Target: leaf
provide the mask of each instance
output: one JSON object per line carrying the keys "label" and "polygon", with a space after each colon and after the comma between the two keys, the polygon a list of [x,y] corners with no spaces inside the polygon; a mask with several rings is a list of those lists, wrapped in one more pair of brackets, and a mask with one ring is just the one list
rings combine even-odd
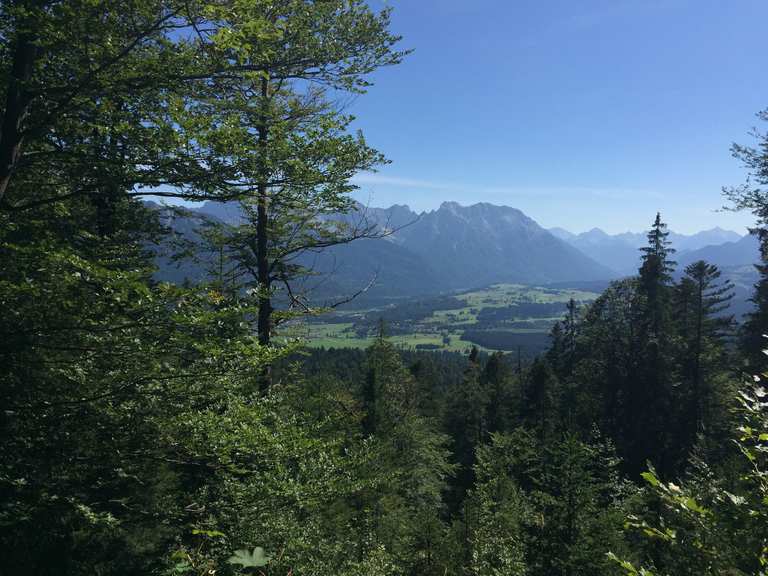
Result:
{"label": "leaf", "polygon": [[173,571],[178,574],[184,574],[192,571],[193,567],[186,561],[182,561],[174,565]]}
{"label": "leaf", "polygon": [[239,564],[246,568],[254,567],[255,568],[264,566],[272,559],[268,556],[266,556],[262,547],[255,547],[252,552],[247,549],[236,550],[233,555],[228,559],[228,563],[233,564]]}
{"label": "leaf", "polygon": [[192,529],[192,534],[197,535],[201,535],[211,537],[222,537],[226,535],[220,531],[212,530]]}
{"label": "leaf", "polygon": [[738,506],[743,505],[746,501],[746,499],[742,496],[735,495],[729,492],[725,491],[726,496],[730,499],[732,503]]}
{"label": "leaf", "polygon": [[653,576],[652,573],[642,568],[638,571],[632,563],[626,560],[621,559],[612,552],[608,552],[606,555],[608,559],[620,565],[626,572],[627,576]]}
{"label": "leaf", "polygon": [[653,472],[648,471],[643,473],[642,472],[641,477],[653,486],[655,487],[660,485],[660,482]]}
{"label": "leaf", "polygon": [[700,505],[696,501],[693,497],[687,497],[682,499],[683,506],[692,511],[702,515],[706,514],[707,510]]}

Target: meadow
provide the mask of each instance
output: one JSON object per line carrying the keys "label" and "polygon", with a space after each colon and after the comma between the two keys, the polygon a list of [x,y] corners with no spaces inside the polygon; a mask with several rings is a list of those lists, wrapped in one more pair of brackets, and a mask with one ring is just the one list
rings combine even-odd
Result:
{"label": "meadow", "polygon": [[382,327],[392,342],[400,348],[418,350],[465,351],[474,345],[485,351],[501,350],[508,351],[520,349],[528,356],[546,348],[549,341],[549,333],[554,323],[563,317],[568,301],[572,299],[578,304],[585,304],[597,298],[597,293],[582,290],[510,284],[496,284],[486,288],[430,298],[408,300],[362,309],[350,309],[330,312],[292,326],[290,330],[291,336],[306,338],[309,346],[316,348],[365,348],[375,339]]}

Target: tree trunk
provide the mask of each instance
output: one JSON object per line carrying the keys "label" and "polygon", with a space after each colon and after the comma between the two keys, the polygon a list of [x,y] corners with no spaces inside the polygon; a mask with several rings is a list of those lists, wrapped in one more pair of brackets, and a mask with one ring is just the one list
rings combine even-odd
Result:
{"label": "tree trunk", "polygon": [[270,345],[271,335],[271,320],[272,310],[270,292],[271,284],[267,252],[268,246],[268,232],[267,228],[268,208],[268,200],[265,187],[260,183],[258,187],[257,226],[257,258],[258,280],[260,292],[259,297],[258,331],[259,343],[265,346]]}
{"label": "tree trunk", "polygon": [[[269,95],[269,84],[266,78],[261,79],[261,97],[264,110],[258,130],[258,144],[261,156],[262,165],[257,186],[257,231],[256,252],[259,292],[258,303],[258,322],[257,327],[259,343],[263,346],[269,346],[271,341],[271,318],[273,310],[271,303],[271,278],[268,253],[268,211],[269,207],[268,190],[268,175],[267,156],[269,129],[268,120],[267,99]],[[268,391],[272,383],[271,365],[266,365],[260,377],[259,389],[263,395]]]}
{"label": "tree trunk", "polygon": [[19,33],[13,52],[11,69],[7,81],[6,101],[0,131],[0,204],[4,203],[5,196],[21,155],[24,136],[22,128],[29,111],[29,107],[32,99],[26,85],[31,78],[34,64],[38,51],[34,43],[34,39],[28,32]]}
{"label": "tree trunk", "polygon": [[693,383],[693,391],[695,398],[695,433],[698,434],[703,428],[703,406],[708,399],[702,397],[701,374],[701,363],[703,332],[704,308],[704,280],[702,276],[698,282],[697,314],[696,321],[695,347]]}

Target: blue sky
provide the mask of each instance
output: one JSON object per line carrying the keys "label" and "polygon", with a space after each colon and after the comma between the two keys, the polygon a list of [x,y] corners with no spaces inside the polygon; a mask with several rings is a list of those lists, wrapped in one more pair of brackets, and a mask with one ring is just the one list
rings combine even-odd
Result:
{"label": "blue sky", "polygon": [[394,32],[404,35],[402,47],[415,49],[402,65],[376,72],[374,88],[348,105],[368,140],[393,162],[376,174],[360,174],[358,198],[379,207],[402,202],[419,211],[436,208],[445,199],[467,204],[482,201],[518,207],[546,227],[559,226],[578,232],[597,226],[611,232],[645,229],[659,209],[673,230],[687,233],[716,226],[742,231],[752,221],[748,214],[721,213],[721,186],[743,183],[746,172],[728,151],[732,142],[753,143],[748,131],[758,123],[754,113],[768,106],[768,70],[765,57],[768,4],[766,0],[463,0],[391,0]]}

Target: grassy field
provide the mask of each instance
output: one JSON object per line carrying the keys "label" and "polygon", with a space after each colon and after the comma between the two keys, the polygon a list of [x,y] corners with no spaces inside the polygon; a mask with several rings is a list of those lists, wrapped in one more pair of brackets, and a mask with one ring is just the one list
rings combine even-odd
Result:
{"label": "grassy field", "polygon": [[[449,351],[465,351],[474,344],[484,350],[507,349],[522,346],[532,353],[540,351],[552,324],[562,317],[564,306],[571,298],[582,304],[595,300],[597,294],[580,290],[556,289],[509,284],[499,284],[484,289],[455,294],[448,299],[449,309],[445,308],[447,298],[424,299],[364,310],[337,311],[291,327],[291,334],[306,339],[309,346],[328,348],[366,348],[376,336],[379,317],[384,318],[390,333],[389,339],[399,347],[410,349],[425,349]],[[410,317],[409,310],[414,307],[419,312]]]}

